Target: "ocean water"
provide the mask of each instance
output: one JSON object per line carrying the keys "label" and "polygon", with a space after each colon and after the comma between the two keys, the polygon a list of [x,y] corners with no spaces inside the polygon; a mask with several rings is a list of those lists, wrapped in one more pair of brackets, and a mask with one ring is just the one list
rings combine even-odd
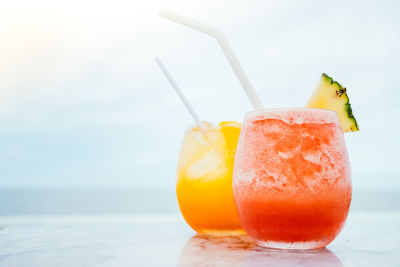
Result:
{"label": "ocean water", "polygon": [[[179,214],[179,208],[176,199],[175,191],[171,189],[131,189],[127,188],[123,189],[19,189],[11,189],[2,188],[0,191],[0,216],[31,215],[79,215],[138,214]],[[358,212],[371,211],[376,212],[395,212],[400,211],[400,191],[394,190],[360,190],[353,192],[353,198],[351,206],[351,212]]]}
{"label": "ocean water", "polygon": [[88,214],[92,215],[109,214],[161,214],[171,214],[180,212],[179,210],[174,190],[152,189],[0,189],[0,215],[77,215]]}

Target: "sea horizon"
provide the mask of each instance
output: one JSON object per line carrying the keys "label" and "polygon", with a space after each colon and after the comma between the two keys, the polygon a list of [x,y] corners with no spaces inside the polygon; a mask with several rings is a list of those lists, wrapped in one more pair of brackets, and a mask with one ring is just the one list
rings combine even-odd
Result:
{"label": "sea horizon", "polygon": [[[175,189],[163,188],[64,188],[32,188],[26,187],[22,188],[14,187],[6,188],[4,187],[0,189],[0,202],[3,203],[0,207],[0,216],[39,215],[98,215],[139,214],[179,214],[179,208],[176,198]],[[354,189],[351,207],[351,212],[362,212],[366,211],[381,212],[390,212],[400,211],[400,190],[394,189]]]}

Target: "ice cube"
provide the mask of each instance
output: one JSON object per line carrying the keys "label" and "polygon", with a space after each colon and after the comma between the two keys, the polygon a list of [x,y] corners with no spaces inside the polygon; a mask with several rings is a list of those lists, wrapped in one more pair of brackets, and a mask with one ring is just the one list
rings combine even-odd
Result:
{"label": "ice cube", "polygon": [[188,178],[197,179],[216,179],[224,175],[227,171],[227,167],[225,164],[224,154],[220,151],[215,150],[211,150],[202,155],[202,157],[193,163],[191,165],[187,170],[186,174]]}

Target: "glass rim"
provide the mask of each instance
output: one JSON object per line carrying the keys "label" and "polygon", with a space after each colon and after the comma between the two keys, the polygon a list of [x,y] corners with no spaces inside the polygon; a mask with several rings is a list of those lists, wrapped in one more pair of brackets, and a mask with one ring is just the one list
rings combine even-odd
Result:
{"label": "glass rim", "polygon": [[[230,121],[226,120],[222,120],[224,121],[202,121],[203,123],[206,122],[210,127],[203,128],[201,129],[208,130],[216,129],[220,127],[220,123],[224,122],[231,123],[236,123],[240,125],[237,127],[241,127],[242,122],[235,121],[231,120]],[[186,130],[198,127],[202,127],[197,124],[198,123],[193,122],[192,123],[186,124]]]}
{"label": "glass rim", "polygon": [[336,111],[332,110],[323,109],[315,108],[301,107],[299,108],[276,108],[257,110],[246,113],[244,119],[244,123],[249,121],[261,119],[277,119],[285,121],[291,124],[304,123],[334,123],[340,125],[339,117]]}
{"label": "glass rim", "polygon": [[255,115],[259,113],[262,114],[263,112],[267,112],[286,111],[306,111],[304,110],[311,111],[316,111],[330,113],[332,114],[333,113],[337,114],[336,111],[327,109],[318,108],[300,107],[296,107],[292,108],[269,108],[257,110],[255,110],[245,113],[246,118],[249,115]]}

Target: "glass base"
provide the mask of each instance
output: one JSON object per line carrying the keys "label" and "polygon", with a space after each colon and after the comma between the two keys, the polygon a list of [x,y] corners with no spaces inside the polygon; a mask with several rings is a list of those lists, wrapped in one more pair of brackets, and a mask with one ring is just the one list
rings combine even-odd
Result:
{"label": "glass base", "polygon": [[327,244],[327,242],[325,241],[316,241],[296,242],[285,242],[265,241],[256,241],[256,242],[258,246],[273,249],[294,250],[311,250],[324,248]]}
{"label": "glass base", "polygon": [[240,229],[227,230],[209,229],[200,229],[202,230],[197,230],[198,233],[201,234],[213,236],[235,236],[244,235],[246,234],[244,230]]}

